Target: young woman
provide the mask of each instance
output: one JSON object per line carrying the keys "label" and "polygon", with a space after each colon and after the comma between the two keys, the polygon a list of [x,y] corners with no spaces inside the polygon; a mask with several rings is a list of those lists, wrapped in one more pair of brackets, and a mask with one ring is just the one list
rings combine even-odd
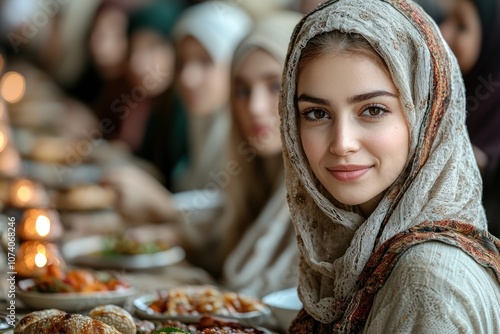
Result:
{"label": "young woman", "polygon": [[298,260],[294,229],[291,223],[286,198],[278,106],[282,72],[288,44],[294,26],[300,21],[301,14],[289,12],[277,12],[257,22],[253,30],[239,46],[234,56],[232,68],[232,86],[231,103],[233,118],[230,142],[230,159],[238,163],[241,168],[241,173],[230,180],[227,193],[227,231],[222,249],[222,254],[225,260],[222,275],[227,286],[259,296],[297,284]]}
{"label": "young woman", "polygon": [[296,229],[300,254],[299,292],[304,308],[292,325],[290,333],[494,333],[500,331],[500,241],[487,232],[484,210],[481,204],[481,181],[465,125],[465,95],[458,64],[441,37],[436,26],[417,5],[410,1],[354,0],[327,1],[308,15],[296,28],[287,57],[280,108],[285,156],[286,179],[291,217]]}
{"label": "young woman", "polygon": [[[234,173],[228,178],[225,187],[225,213],[211,238],[203,237],[212,241],[201,252],[206,258],[197,257],[204,262],[203,266],[211,269],[227,288],[262,297],[269,292],[297,285],[298,260],[294,229],[291,223],[286,198],[278,106],[282,72],[288,44],[294,26],[300,21],[301,14],[285,11],[278,11],[256,22],[254,28],[238,47],[233,58],[231,73],[231,106],[232,116],[231,133],[229,141],[229,161],[234,167]],[[217,260],[212,252],[206,251],[217,244]]]}
{"label": "young woman", "polygon": [[500,63],[497,58],[500,53],[500,0],[457,0],[450,13],[440,25],[443,36],[456,56],[463,75],[466,89],[468,114],[466,122],[470,137],[475,149],[475,154],[482,173],[484,187],[483,194],[483,200],[491,232],[500,237],[500,194],[498,190],[500,186],[500,134],[498,130],[500,126]]}

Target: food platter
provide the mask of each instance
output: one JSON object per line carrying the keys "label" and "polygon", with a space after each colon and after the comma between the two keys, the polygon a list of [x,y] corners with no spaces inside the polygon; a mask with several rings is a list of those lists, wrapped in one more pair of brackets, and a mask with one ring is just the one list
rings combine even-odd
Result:
{"label": "food platter", "polygon": [[[246,303],[244,300],[254,303],[255,299],[255,307],[248,308],[249,311],[233,310],[228,313],[228,308],[222,306],[218,311],[211,306],[217,304],[221,305],[221,302],[214,301],[217,295],[221,294],[221,300],[223,304],[227,304],[228,299],[227,295],[222,296],[223,293],[210,286],[187,286],[185,287],[179,287],[154,294],[143,295],[134,300],[134,306],[136,314],[140,319],[157,320],[172,320],[187,323],[194,323],[198,321],[205,315],[210,315],[226,319],[236,320],[244,324],[251,325],[261,324],[271,315],[271,310],[260,301],[251,297],[241,296],[235,293],[231,293],[232,298],[238,298],[237,304],[242,304]],[[204,297],[207,296],[210,301],[205,307],[208,310],[212,309],[214,311],[193,311],[190,305],[184,303],[191,298],[198,303],[198,309],[204,306],[200,306]],[[179,309],[170,311],[160,312],[153,305],[163,301],[167,304],[172,305],[177,305]],[[202,291],[199,295],[193,296],[192,291]],[[166,292],[171,297],[170,301],[164,297]],[[203,292],[204,289],[212,289],[207,293]],[[183,295],[183,289],[188,292]],[[184,313],[180,310],[189,310]]]}
{"label": "food platter", "polygon": [[63,245],[62,250],[64,256],[68,262],[78,265],[99,269],[135,270],[154,269],[172,265],[181,261],[185,258],[185,252],[180,246],[174,246],[168,249],[153,253],[129,255],[119,254],[109,255],[101,252],[105,244],[105,236],[93,236],[74,240]]}
{"label": "food platter", "polygon": [[137,291],[132,287],[113,291],[70,293],[47,293],[32,291],[28,290],[35,285],[33,279],[20,280],[18,286],[19,288],[15,295],[22,301],[24,305],[32,309],[41,309],[54,308],[69,312],[76,312],[90,309],[96,306],[101,305],[110,304],[121,305],[129,298],[135,295]]}
{"label": "food platter", "polygon": [[218,317],[208,316],[204,316],[196,322],[182,322],[174,320],[154,321],[154,323],[147,320],[144,320],[136,322],[137,333],[144,334],[149,334],[158,332],[162,329],[167,329],[167,332],[171,332],[175,329],[180,330],[174,332],[183,333],[206,333],[206,329],[210,333],[243,333],[266,334],[276,334],[276,333],[257,324],[245,324],[241,321],[230,319],[223,319]]}

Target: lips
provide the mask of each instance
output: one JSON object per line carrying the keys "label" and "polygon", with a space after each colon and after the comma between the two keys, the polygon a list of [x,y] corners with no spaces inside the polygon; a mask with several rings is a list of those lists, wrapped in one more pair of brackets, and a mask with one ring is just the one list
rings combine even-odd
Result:
{"label": "lips", "polygon": [[260,137],[264,136],[268,136],[271,132],[272,131],[270,127],[269,126],[255,125],[252,130],[254,135]]}
{"label": "lips", "polygon": [[340,165],[336,166],[327,168],[333,177],[341,182],[345,182],[354,181],[360,178],[370,170],[372,166],[349,165]]}

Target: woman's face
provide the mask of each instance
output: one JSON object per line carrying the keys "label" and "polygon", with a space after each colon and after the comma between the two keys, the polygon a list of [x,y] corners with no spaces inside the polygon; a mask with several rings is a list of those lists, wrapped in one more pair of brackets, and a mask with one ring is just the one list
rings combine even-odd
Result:
{"label": "woman's face", "polygon": [[126,60],[128,44],[128,39],[126,31],[128,22],[128,18],[122,10],[113,8],[108,8],[100,12],[96,18],[90,38],[90,50],[94,62],[104,76],[114,77]]}
{"label": "woman's face", "polygon": [[[175,55],[172,45],[159,34],[151,30],[137,30],[131,37],[130,48],[130,55],[128,67],[128,76],[130,83],[134,86],[143,86],[146,90],[149,96],[157,96],[166,90],[171,84],[173,80],[174,65],[175,63],[174,59]],[[154,75],[153,73],[162,74],[160,75]]]}
{"label": "woman's face", "polygon": [[191,115],[198,116],[203,116],[211,114],[217,111],[228,103],[229,95],[229,65],[225,63],[221,64],[215,63],[205,48],[194,37],[186,37],[178,44],[178,67],[177,80],[181,96],[188,111]]}
{"label": "woman's face", "polygon": [[397,90],[390,76],[372,60],[365,56],[360,55],[331,53],[319,57],[308,63],[302,70],[298,81],[297,94],[298,110],[300,114],[299,129],[303,148],[312,170],[317,178],[336,200],[347,205],[359,205],[363,213],[367,216],[371,214],[381,199],[385,191],[397,178],[404,168],[409,152],[409,130]]}
{"label": "woman's face", "polygon": [[278,107],[283,65],[268,53],[262,50],[258,49],[247,55],[244,59],[235,75],[233,103],[234,113],[237,122],[245,138],[247,139],[251,146],[255,148],[259,155],[266,156],[281,152],[281,141],[279,125],[279,111]]}
{"label": "woman's face", "polygon": [[450,15],[439,25],[443,36],[456,56],[461,70],[464,74],[470,71],[477,61],[480,53],[482,38],[482,31],[480,17],[477,9],[471,0],[458,0],[455,6],[451,11]]}

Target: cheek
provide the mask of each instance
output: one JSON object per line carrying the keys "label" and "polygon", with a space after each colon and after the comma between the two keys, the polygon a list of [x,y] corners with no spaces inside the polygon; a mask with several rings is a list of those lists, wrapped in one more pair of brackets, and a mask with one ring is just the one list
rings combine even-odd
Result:
{"label": "cheek", "polygon": [[215,68],[207,72],[205,76],[204,85],[206,92],[211,92],[210,94],[215,103],[219,103],[226,102],[229,98],[230,85],[230,81],[228,76],[225,71]]}
{"label": "cheek", "polygon": [[303,150],[308,160],[310,166],[315,170],[323,154],[327,149],[326,144],[323,137],[320,132],[305,128],[300,128],[300,136]]}
{"label": "cheek", "polygon": [[391,168],[397,176],[403,169],[409,154],[409,135],[408,130],[403,126],[395,127],[382,132],[378,132],[377,136],[373,136],[367,141],[367,145],[370,145],[372,151],[376,153],[381,161],[387,168]]}
{"label": "cheek", "polygon": [[250,135],[249,124],[249,114],[248,110],[247,105],[244,101],[239,101],[237,100],[234,104],[233,106],[234,110],[234,114],[236,122],[241,130],[244,137],[249,137]]}

